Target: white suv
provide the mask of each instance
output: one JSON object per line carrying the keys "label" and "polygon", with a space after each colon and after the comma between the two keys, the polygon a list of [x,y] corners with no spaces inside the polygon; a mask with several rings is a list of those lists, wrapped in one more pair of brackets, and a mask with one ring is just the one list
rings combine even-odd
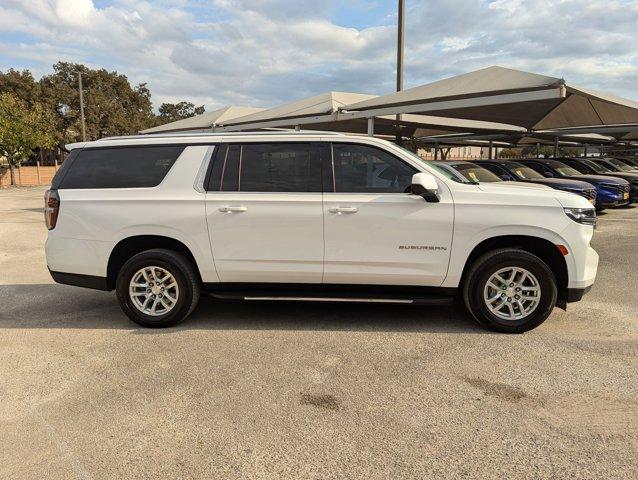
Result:
{"label": "white suv", "polygon": [[590,245],[596,219],[591,203],[579,196],[555,190],[523,188],[502,184],[457,183],[403,148],[377,138],[348,135],[300,132],[255,133],[121,137],[69,145],[71,152],[46,195],[45,215],[49,233],[46,248],[47,263],[55,282],[116,292],[123,311],[137,323],[150,327],[170,326],[190,315],[203,291],[215,297],[251,300],[290,300],[388,302],[427,305],[449,304],[456,296],[462,297],[469,311],[484,327],[505,332],[522,332],[540,325],[555,307],[579,300],[594,282],[599,257]]}

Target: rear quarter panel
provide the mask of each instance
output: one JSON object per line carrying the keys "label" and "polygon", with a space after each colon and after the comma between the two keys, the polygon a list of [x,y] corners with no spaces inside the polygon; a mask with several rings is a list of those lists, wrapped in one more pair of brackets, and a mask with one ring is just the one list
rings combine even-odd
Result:
{"label": "rear quarter panel", "polygon": [[47,261],[51,270],[100,276],[106,276],[108,260],[111,252],[117,243],[129,237],[140,235],[157,235],[169,237],[181,242],[189,248],[198,264],[203,281],[208,282],[218,281],[210,248],[205,213],[205,194],[194,189],[196,178],[209,146],[187,146],[159,186],[151,188],[77,189],[59,189],[61,205],[58,221],[55,229],[49,232],[47,243]]}

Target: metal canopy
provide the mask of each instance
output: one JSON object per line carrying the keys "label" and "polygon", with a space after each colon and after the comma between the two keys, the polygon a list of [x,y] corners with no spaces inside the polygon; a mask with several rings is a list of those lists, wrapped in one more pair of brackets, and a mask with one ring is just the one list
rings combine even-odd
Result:
{"label": "metal canopy", "polygon": [[214,129],[217,124],[223,122],[230,120],[234,118],[256,113],[264,109],[259,108],[238,106],[229,106],[217,110],[155,127],[143,130],[139,133],[145,134],[186,131],[209,130]]}
{"label": "metal canopy", "polygon": [[585,126],[565,128],[560,128],[544,130],[539,130],[538,133],[561,136],[564,135],[594,134],[610,136],[619,140],[631,138],[638,138],[638,123],[631,123],[629,124],[621,124],[601,125]]}
{"label": "metal canopy", "polygon": [[[364,134],[370,131],[367,117],[339,110],[347,109],[351,103],[376,98],[372,95],[340,92],[329,92],[313,97],[297,101],[225,122],[215,130],[220,131],[255,130],[269,128],[305,128],[322,131],[335,131]],[[405,114],[397,122],[396,115],[386,115],[375,118],[374,133],[380,135],[394,135],[398,124],[403,136],[411,137],[417,128],[434,128],[457,132],[523,132],[526,128],[492,122],[485,122],[420,115]]]}
{"label": "metal canopy", "polygon": [[347,110],[357,116],[368,117],[391,114],[412,113],[463,119],[497,122],[524,127],[531,130],[638,122],[638,102],[570,85],[562,79],[495,66],[406,90],[348,105]]}
{"label": "metal canopy", "polygon": [[512,146],[536,144],[553,145],[557,140],[560,145],[608,144],[617,142],[615,138],[596,134],[564,134],[560,136],[552,135],[536,132],[532,132],[524,134],[510,133],[487,134],[483,135],[470,133],[466,134],[433,134],[428,131],[428,134],[415,137],[418,141],[426,143],[442,143],[453,139],[455,144],[471,145],[477,142],[491,141],[496,142],[504,142]]}
{"label": "metal canopy", "polygon": [[363,101],[374,97],[374,95],[346,92],[328,92],[315,96],[295,101],[259,112],[230,120],[223,123],[224,127],[240,125],[258,124],[262,126],[266,125],[276,127],[281,126],[282,121],[285,125],[293,125],[297,124],[294,120],[302,121],[309,118],[333,114],[348,104]]}

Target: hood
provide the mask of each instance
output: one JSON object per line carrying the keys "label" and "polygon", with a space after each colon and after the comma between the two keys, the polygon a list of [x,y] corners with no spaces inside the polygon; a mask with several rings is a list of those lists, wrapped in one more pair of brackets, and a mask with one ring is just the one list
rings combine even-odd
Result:
{"label": "hood", "polygon": [[605,173],[605,176],[620,178],[631,182],[638,182],[638,173],[620,172],[613,172],[609,173]]}
{"label": "hood", "polygon": [[537,184],[546,185],[555,188],[563,188],[576,189],[580,190],[593,188],[593,185],[581,180],[574,180],[562,178],[544,178],[542,179],[525,180],[526,183],[533,183]]}
{"label": "hood", "polygon": [[[512,195],[512,204],[527,205],[560,205],[571,208],[592,208],[591,203],[582,196],[573,193],[550,188],[545,186],[531,183],[517,182],[484,182],[476,186],[483,192],[504,195]],[[590,185],[586,184],[590,190],[594,188]],[[508,201],[504,196],[501,201]],[[574,182],[577,183],[585,183],[583,182]]]}
{"label": "hood", "polygon": [[614,176],[600,175],[594,175],[584,174],[582,175],[569,176],[568,178],[571,179],[579,180],[587,182],[605,183],[612,184],[617,184],[621,185],[625,183],[620,179]]}

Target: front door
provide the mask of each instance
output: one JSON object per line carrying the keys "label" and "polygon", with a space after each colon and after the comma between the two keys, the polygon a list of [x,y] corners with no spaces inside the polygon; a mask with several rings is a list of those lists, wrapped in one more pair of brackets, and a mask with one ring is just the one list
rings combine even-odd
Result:
{"label": "front door", "polygon": [[240,144],[224,144],[218,151],[213,164],[206,201],[206,211],[210,240],[217,272],[222,282],[299,283],[321,283],[323,270],[323,224],[320,150],[310,143],[244,143]]}
{"label": "front door", "polygon": [[332,147],[333,190],[324,192],[325,263],[324,268],[324,284],[362,284],[440,286],[446,276],[451,248],[453,224],[453,202],[447,189],[440,189],[440,203],[428,203],[421,197],[409,193],[412,176],[417,170],[393,154],[372,146],[333,142]]}

